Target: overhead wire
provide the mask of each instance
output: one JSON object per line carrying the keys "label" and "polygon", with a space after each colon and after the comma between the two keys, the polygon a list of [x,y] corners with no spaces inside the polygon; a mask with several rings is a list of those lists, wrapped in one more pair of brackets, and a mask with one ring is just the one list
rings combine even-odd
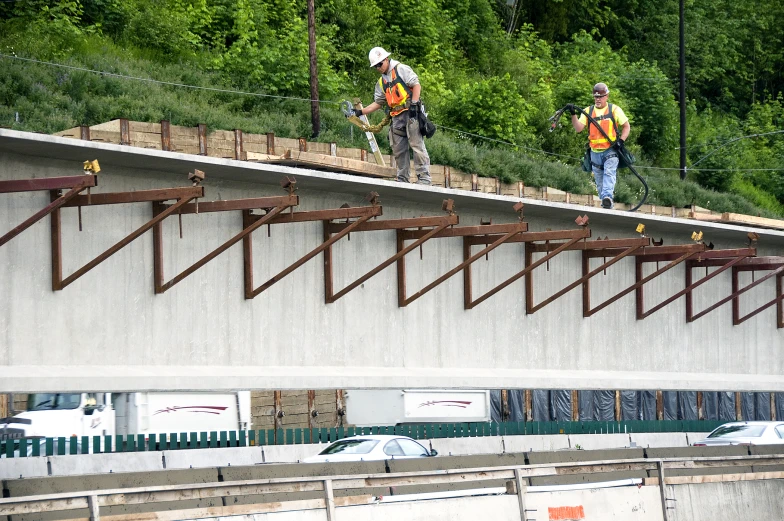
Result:
{"label": "overhead wire", "polygon": [[[6,58],[31,63],[96,74],[105,77],[111,77],[145,82],[162,85],[214,92],[276,99],[313,102],[334,105],[340,105],[340,101],[315,99],[291,96],[286,96],[211,87],[207,87],[167,81],[110,72],[23,57],[11,54],[0,53],[0,58]],[[436,124],[436,127],[490,142],[501,144],[532,152],[579,162],[580,158],[573,156],[551,152],[521,145],[508,141],[492,138],[463,130]],[[691,166],[688,170],[711,171],[777,171],[784,170],[784,168],[754,169],[737,169],[733,168],[717,169],[699,169],[693,167],[720,149],[742,139],[784,133],[784,130],[765,133],[753,134],[732,139],[722,143],[719,147],[700,159]],[[637,165],[637,168],[668,171],[679,171],[681,168],[673,168]],[[657,79],[655,78],[634,78],[638,79]],[[665,77],[660,81],[668,81]],[[7,0],[0,0],[1,3]]]}

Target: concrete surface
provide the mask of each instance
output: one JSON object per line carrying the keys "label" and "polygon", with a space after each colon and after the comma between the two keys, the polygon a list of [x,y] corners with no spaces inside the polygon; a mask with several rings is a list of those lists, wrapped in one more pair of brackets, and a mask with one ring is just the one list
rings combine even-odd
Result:
{"label": "concrete surface", "polygon": [[263,461],[267,463],[286,463],[297,462],[307,457],[316,455],[330,444],[322,443],[324,444],[283,445],[266,445],[261,447],[263,454]]}
{"label": "concrete surface", "polygon": [[0,479],[32,478],[46,476],[48,475],[47,461],[47,457],[27,457],[25,458],[14,458],[10,459],[6,458],[0,459]]}
{"label": "concrete surface", "polygon": [[579,448],[583,450],[595,450],[630,447],[630,439],[629,434],[606,434],[602,435],[584,434],[575,435],[569,435],[570,448]]}
{"label": "concrete surface", "polygon": [[209,449],[177,450],[162,451],[166,469],[177,469],[242,466],[259,464],[263,463],[261,447],[229,447],[231,448]]}
{"label": "concrete surface", "polygon": [[631,443],[635,443],[637,447],[647,448],[650,447],[685,447],[689,445],[687,437],[685,433],[630,433],[629,438]]}
{"label": "concrete surface", "polygon": [[506,452],[521,452],[544,451],[550,451],[566,449],[570,448],[569,439],[569,435],[524,435],[522,436],[504,436],[503,441]]}
{"label": "concrete surface", "polygon": [[140,452],[126,454],[120,453],[80,455],[52,456],[48,458],[51,463],[51,476],[64,476],[94,474],[102,474],[136,472],[149,472],[163,470],[162,452]]}
{"label": "concrete surface", "polygon": [[[784,329],[776,329],[774,306],[736,327],[728,305],[693,323],[686,323],[683,298],[643,320],[636,319],[633,295],[626,296],[590,318],[582,318],[583,298],[579,287],[533,315],[525,315],[523,279],[472,310],[464,310],[463,277],[455,276],[407,307],[398,307],[397,270],[389,267],[332,305],[324,303],[323,258],[311,261],[254,299],[244,299],[242,245],[236,245],[162,295],[154,295],[151,231],[59,292],[51,291],[50,218],[46,218],[0,248],[0,286],[6,299],[15,303],[0,309],[0,392],[383,388],[416,387],[444,388],[633,389],[784,391]],[[102,169],[95,193],[187,186],[187,172],[195,167],[206,171],[205,200],[283,195],[278,183],[285,174],[297,177],[301,211],[365,204],[362,195],[372,189],[380,194],[385,219],[441,214],[442,199],[454,198],[461,225],[475,225],[490,217],[494,223],[516,222],[512,197],[396,183],[345,175],[104,144],[0,129],[0,180],[79,175],[84,159],[99,159]],[[603,210],[526,199],[525,215],[531,231],[575,228],[575,216],[589,214],[593,237],[630,238],[639,222],[668,245],[691,243],[689,236],[698,228],[718,249],[745,247],[749,228]],[[83,232],[78,232],[76,208],[63,208],[63,272],[66,277],[149,220],[151,203],[82,208]],[[177,218],[163,222],[164,271],[168,280],[242,230],[240,211],[183,216],[184,239],[179,240]],[[275,225],[271,233],[253,233],[255,284],[271,278],[323,241],[321,222]],[[354,233],[333,247],[335,289],[342,288],[397,251],[394,231]],[[423,246],[423,260],[412,254],[407,259],[406,281],[409,295],[463,261],[461,239],[434,239]],[[473,295],[483,293],[519,270],[523,262],[523,246],[509,243],[473,265]],[[581,274],[581,254],[567,251],[534,273],[535,295],[538,303]],[[0,221],[5,231],[31,216],[50,201],[46,191],[0,195]],[[591,285],[591,300],[595,305],[634,283],[634,261],[630,257],[611,267]],[[645,286],[646,309],[683,289],[684,268],[680,265]],[[694,292],[697,310],[727,295],[731,286],[727,271]],[[784,252],[784,232],[754,229],[760,236],[758,253],[770,255]],[[772,279],[742,296],[742,311],[768,300],[776,286]]]}
{"label": "concrete surface", "polygon": [[680,485],[667,485],[667,497],[675,499],[673,503],[674,509],[669,510],[670,521],[735,521],[780,520],[784,511],[784,480],[771,480],[745,481]]}
{"label": "concrete surface", "polygon": [[458,438],[423,440],[419,440],[421,444],[428,448],[432,445],[433,449],[437,450],[440,456],[457,455],[484,454],[498,454],[504,452],[503,447],[503,438],[499,436],[493,437],[469,438]]}

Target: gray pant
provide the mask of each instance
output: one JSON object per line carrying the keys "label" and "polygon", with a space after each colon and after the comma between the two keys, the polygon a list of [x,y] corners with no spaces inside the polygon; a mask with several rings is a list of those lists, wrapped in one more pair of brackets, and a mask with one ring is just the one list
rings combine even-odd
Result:
{"label": "gray pant", "polygon": [[413,150],[413,161],[419,184],[431,185],[431,178],[429,170],[430,164],[430,159],[424,143],[424,139],[420,131],[418,120],[409,117],[408,111],[392,118],[389,134],[390,143],[397,167],[397,182],[409,182],[410,176],[410,168],[409,149]]}

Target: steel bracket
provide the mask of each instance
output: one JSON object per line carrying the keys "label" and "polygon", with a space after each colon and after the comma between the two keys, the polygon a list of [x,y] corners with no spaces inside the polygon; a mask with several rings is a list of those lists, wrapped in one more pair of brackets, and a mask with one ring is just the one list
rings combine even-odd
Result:
{"label": "steel bracket", "polygon": [[[366,223],[353,230],[358,232],[371,231],[397,230],[397,253],[336,293],[334,292],[333,277],[333,261],[331,248],[325,252],[324,268],[325,272],[325,303],[333,303],[380,272],[394,263],[398,262],[398,285],[399,303],[401,292],[404,296],[405,288],[405,272],[404,263],[401,274],[401,261],[407,253],[420,246],[449,227],[459,223],[459,217],[451,212],[449,215],[443,216],[411,218],[375,221],[371,223]],[[425,233],[409,246],[405,246],[401,239],[401,232],[408,228],[433,228],[428,230],[419,230]],[[346,232],[348,224],[324,222],[324,235],[325,241],[335,237],[331,235]]]}
{"label": "steel bracket", "polygon": [[[777,328],[784,328],[784,257],[760,257],[748,260],[744,265],[737,265],[732,267],[732,290],[734,297],[732,301],[733,325],[739,325],[771,306],[776,305],[776,314]],[[743,316],[740,315],[740,306],[739,295],[773,276],[776,276],[776,285],[775,298]],[[751,283],[744,288],[740,288],[739,275],[740,271],[770,271],[765,276]]]}
{"label": "steel bracket", "polygon": [[[181,206],[177,215],[243,210],[265,209],[266,213],[254,222],[243,226],[243,230],[164,284],[162,223],[158,222],[153,228],[154,270],[154,287],[156,295],[163,293],[212,260],[259,227],[268,222],[285,210],[299,204],[298,196],[289,194],[285,196],[192,203]],[[153,202],[153,217],[164,211],[170,206],[159,202]]]}
{"label": "steel bracket", "polygon": [[[533,266],[533,253],[548,253],[558,249],[565,250],[580,250],[583,254],[583,276],[538,304],[534,304],[534,286],[532,269],[526,273],[526,296],[525,300],[526,314],[532,314],[579,286],[583,284],[583,295],[584,313],[586,308],[586,296],[589,290],[589,280],[594,276],[625,257],[634,253],[641,248],[648,246],[650,239],[646,238],[637,238],[633,239],[600,239],[592,241],[575,242],[567,247],[565,243],[552,243],[547,240],[544,244],[526,243],[525,250],[525,264],[526,268]],[[597,268],[592,271],[587,270],[587,255],[598,257],[612,257]],[[536,262],[544,261],[544,258]]]}
{"label": "steel bracket", "polygon": [[[471,265],[466,266],[464,273],[464,309],[471,309],[523,277],[542,264],[549,261],[556,256],[578,242],[591,236],[591,230],[587,227],[574,230],[564,230],[540,232],[526,232],[518,234],[508,240],[509,243],[526,243],[538,241],[550,241],[567,240],[563,243],[555,243],[556,248],[549,252],[542,258],[528,265],[522,270],[513,275],[476,299],[472,299],[472,280]],[[463,250],[464,260],[471,259],[471,248],[475,245],[487,245],[498,239],[498,235],[488,235],[484,236],[469,236],[464,238]]]}
{"label": "steel bracket", "polygon": [[[147,231],[186,204],[194,199],[203,197],[204,193],[203,187],[192,187],[146,190],[142,191],[93,194],[89,196],[81,195],[75,195],[68,201],[62,204],[62,208],[143,202],[160,202],[170,200],[178,201],[159,213],[146,223],[72,274],[64,279],[62,275],[62,245],[60,208],[53,210],[51,216],[52,270],[52,286],[54,291],[61,290],[138,238]],[[53,201],[58,197],[56,192],[52,192],[51,197]]]}
{"label": "steel bracket", "polygon": [[[372,218],[382,215],[383,211],[381,205],[374,204],[370,206],[362,207],[350,207],[346,206],[336,209],[296,212],[277,215],[268,220],[265,224],[281,224],[299,222],[323,221],[327,223],[337,219],[349,221],[351,218],[356,220],[344,223],[342,231],[331,237],[325,237],[324,242],[282,271],[258,287],[254,288],[253,275],[253,260],[251,234],[246,234],[243,238],[244,251],[245,299],[252,299],[303,265],[321,252],[325,252],[325,258],[331,256],[331,245],[358,228],[364,225],[375,224],[366,222]],[[264,217],[252,215],[248,209],[243,214],[243,227],[247,228],[257,222]]]}
{"label": "steel bracket", "polygon": [[[84,190],[97,186],[97,175],[83,174],[82,175],[61,177],[0,181],[0,193],[9,193],[39,191],[49,191],[58,195],[50,197],[50,203],[20,224],[5,234],[0,239],[0,247],[46,216],[64,205]],[[59,190],[70,189],[62,195]]]}
{"label": "steel bracket", "polygon": [[[464,241],[471,238],[479,238],[487,240],[485,249],[473,255],[464,256],[463,262],[413,295],[407,298],[405,279],[399,286],[399,306],[403,308],[461,271],[468,270],[473,263],[504,243],[511,242],[523,232],[527,232],[528,224],[524,222],[508,224],[484,224],[477,226],[454,227],[444,230],[433,236],[434,238],[457,237],[463,237]],[[398,230],[398,251],[402,248],[407,240],[417,240],[424,236],[425,231],[417,230]],[[405,277],[405,258],[401,257],[399,261],[399,270]],[[492,240],[486,239],[492,236]],[[470,291],[470,287],[466,289]]]}
{"label": "steel bracket", "polygon": [[[707,267],[719,267],[721,272],[731,267],[733,268],[733,285],[737,278],[734,267],[765,266],[757,269],[774,269],[774,271],[761,279],[744,288],[737,291],[697,313],[693,309],[693,297],[690,291],[686,296],[686,322],[693,322],[725,304],[731,300],[735,300],[740,294],[744,293],[780,272],[775,272],[775,263],[772,268],[769,259],[776,259],[776,257],[770,258],[764,257],[756,258],[756,248],[733,250],[721,250],[705,252],[699,260],[689,260],[686,264],[686,277],[685,281],[687,288],[693,284],[693,268],[705,268],[707,278]],[[784,258],[781,265],[784,272]],[[745,252],[751,252],[748,256]]]}

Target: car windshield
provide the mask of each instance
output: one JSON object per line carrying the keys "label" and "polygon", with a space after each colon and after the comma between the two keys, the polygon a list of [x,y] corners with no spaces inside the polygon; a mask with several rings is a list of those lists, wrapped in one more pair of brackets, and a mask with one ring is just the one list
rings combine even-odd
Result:
{"label": "car windshield", "polygon": [[728,425],[726,426],[722,426],[718,428],[707,437],[710,438],[720,438],[729,437],[733,438],[738,437],[760,437],[763,433],[765,429],[765,425]]}
{"label": "car windshield", "polygon": [[367,454],[378,444],[378,440],[364,439],[359,439],[355,440],[341,440],[331,445],[321,452],[320,455],[337,454]]}
{"label": "car windshield", "polygon": [[77,393],[38,393],[29,395],[28,400],[28,410],[32,411],[56,409],[61,410],[78,408],[81,402],[81,395]]}

